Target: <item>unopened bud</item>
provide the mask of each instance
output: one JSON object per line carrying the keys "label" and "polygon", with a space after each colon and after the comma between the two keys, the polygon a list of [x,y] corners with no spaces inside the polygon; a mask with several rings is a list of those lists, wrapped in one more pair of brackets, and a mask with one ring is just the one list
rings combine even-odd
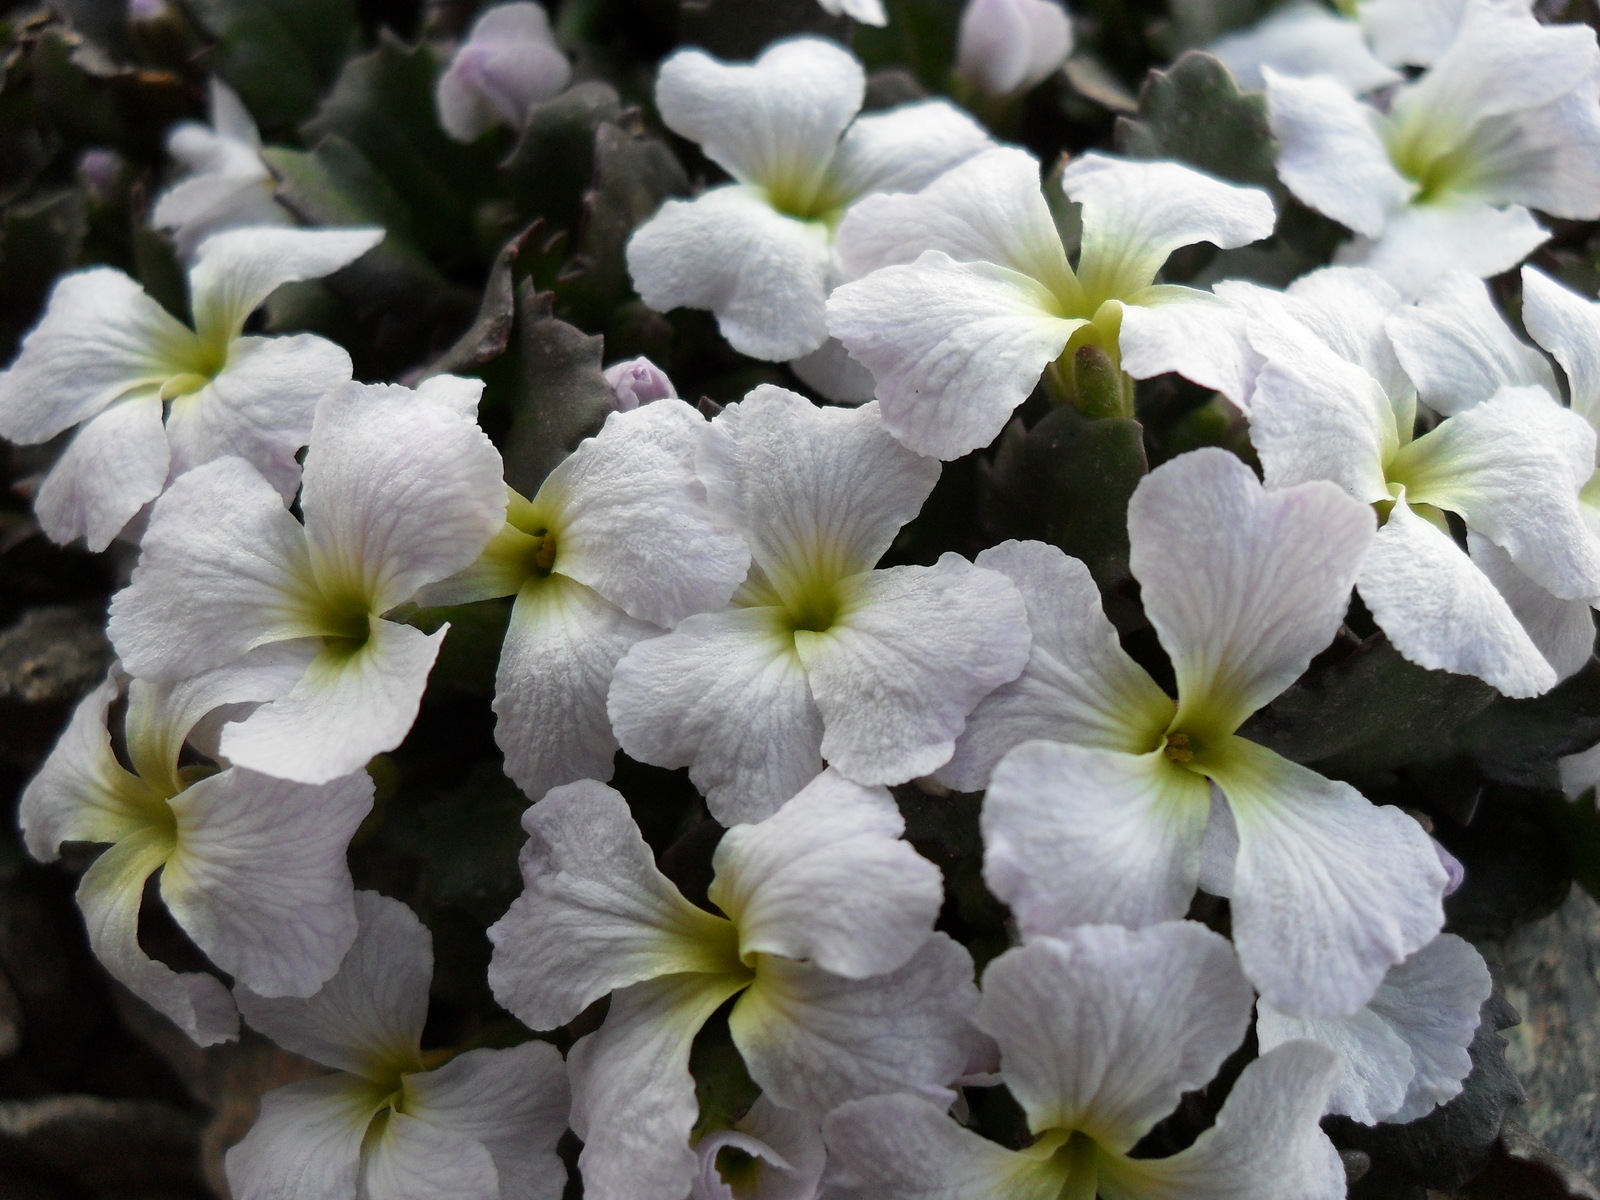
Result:
{"label": "unopened bud", "polygon": [[678,394],[670,378],[658,367],[647,358],[641,357],[617,363],[605,369],[603,373],[605,379],[612,389],[619,411],[630,411],[646,403],[665,398],[676,398]]}
{"label": "unopened bud", "polygon": [[129,0],[127,8],[128,19],[132,22],[152,22],[161,20],[167,17],[172,10],[167,0]]}
{"label": "unopened bud", "polygon": [[125,163],[124,159],[116,151],[105,148],[96,147],[85,150],[79,158],[77,173],[79,180],[92,201],[103,204],[110,203],[114,197]]}
{"label": "unopened bud", "polygon": [[544,7],[524,1],[489,8],[478,19],[437,84],[436,99],[441,125],[452,138],[468,143],[499,122],[519,130],[532,106],[562,92],[571,78],[571,65],[555,42]]}
{"label": "unopened bud", "polygon": [[985,96],[1000,97],[1027,91],[1059,69],[1073,49],[1072,25],[1065,9],[1050,0],[969,0],[960,23],[957,57],[957,76],[966,87]]}

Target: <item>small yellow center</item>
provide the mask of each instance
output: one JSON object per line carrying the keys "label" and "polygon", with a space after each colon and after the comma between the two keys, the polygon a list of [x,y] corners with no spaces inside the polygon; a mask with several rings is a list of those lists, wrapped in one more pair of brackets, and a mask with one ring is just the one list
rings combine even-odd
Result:
{"label": "small yellow center", "polygon": [[1163,752],[1168,759],[1180,765],[1188,765],[1194,762],[1198,747],[1193,743],[1189,734],[1181,730],[1167,735]]}

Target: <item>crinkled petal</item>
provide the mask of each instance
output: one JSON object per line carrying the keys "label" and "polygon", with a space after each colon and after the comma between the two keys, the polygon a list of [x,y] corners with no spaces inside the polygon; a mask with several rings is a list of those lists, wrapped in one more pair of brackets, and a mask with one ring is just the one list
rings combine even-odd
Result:
{"label": "crinkled petal", "polygon": [[681,1200],[690,1189],[697,1161],[687,1142],[698,1112],[694,1081],[688,1070],[691,1044],[702,1025],[740,986],[738,981],[704,975],[678,974],[636,983],[615,995],[602,1028],[576,1042],[567,1058],[573,1098],[571,1121],[574,1132],[586,1142],[579,1158],[585,1196],[595,1200]]}
{"label": "crinkled petal", "polygon": [[1247,976],[1272,1006],[1293,1015],[1346,1015],[1367,1002],[1389,968],[1421,948],[1437,934],[1443,921],[1441,899],[1447,876],[1430,838],[1418,823],[1395,806],[1374,806],[1347,784],[1328,779],[1243,739],[1232,739],[1207,771],[1225,794],[1237,826],[1239,842],[1231,896],[1234,940]]}
{"label": "crinkled petal", "polygon": [[832,627],[822,633],[796,632],[795,645],[823,720],[822,756],[837,769],[860,782],[892,784],[929,774],[948,761],[973,705],[1000,685],[1015,679],[1028,660],[1030,641],[1025,608],[1015,587],[1005,576],[976,566],[949,552],[932,567],[899,567],[865,573],[841,582],[841,613]]}
{"label": "crinkled petal", "polygon": [[1375,531],[1372,512],[1324,481],[1267,493],[1240,459],[1218,449],[1201,449],[1164,464],[1142,480],[1129,505],[1130,564],[1142,587],[1142,601],[1174,666],[1178,683],[1180,725],[1191,715],[1228,733],[1302,674],[1313,656],[1331,641],[1348,606],[1350,590]]}
{"label": "crinkled petal", "polygon": [[413,627],[373,619],[367,641],[354,651],[336,644],[321,650],[292,689],[222,731],[221,754],[238,766],[307,784],[323,784],[362,769],[373,756],[398,747],[414,723],[430,673],[449,625],[428,636]]}
{"label": "crinkled petal", "polygon": [[311,565],[303,531],[271,484],[243,460],[227,457],[199,467],[176,480],[155,504],[130,585],[112,599],[109,635],[128,671],[138,677],[178,680],[233,661],[258,645],[321,633],[306,609]]}
{"label": "crinkled petal", "polygon": [[1541,227],[1526,208],[1519,205],[1502,208],[1468,198],[1452,201],[1413,205],[1392,215],[1379,238],[1355,238],[1336,253],[1335,263],[1364,266],[1378,272],[1406,297],[1415,297],[1440,275],[1455,268],[1482,278],[1493,277],[1514,267],[1550,238],[1550,233]]}
{"label": "crinkled petal", "polygon": [[949,169],[993,145],[985,129],[965,113],[945,100],[929,100],[867,115],[855,120],[841,138],[823,187],[828,194],[854,198],[878,192],[913,192],[924,188]]}
{"label": "crinkled petal", "polygon": [[1338,1154],[1317,1123],[1326,1098],[1338,1078],[1338,1059],[1323,1047],[1300,1043],[1278,1047],[1247,1066],[1233,1087],[1217,1119],[1189,1148],[1165,1159],[1102,1159],[1101,1191],[1109,1200],[1333,1200],[1346,1196],[1346,1174]]}
{"label": "crinkled petal", "polygon": [[239,1017],[223,983],[207,973],[179,973],[148,956],[138,943],[138,918],[146,881],[164,862],[171,845],[166,833],[158,828],[147,828],[130,834],[104,852],[83,875],[77,891],[77,901],[84,918],[91,950],[111,976],[168,1018],[201,1047],[237,1038]]}
{"label": "crinkled petal", "polygon": [[534,501],[535,510],[551,510],[550,532],[557,543],[553,569],[582,583],[638,620],[669,628],[687,615],[724,607],[749,570],[749,553],[735,528],[708,509],[705,487],[695,475],[696,451],[707,431],[706,420],[682,400],[663,399],[626,412],[612,413],[598,437],[586,440],[549,475]]}
{"label": "crinkled petal", "polygon": [[67,274],[56,283],[42,320],[25,338],[17,358],[0,376],[0,437],[26,444],[42,442],[89,418],[123,395],[139,388],[156,388],[182,368],[177,363],[193,343],[194,335],[145,292],[135,280],[109,267]]}
{"label": "crinkled petal", "polygon": [[488,977],[497,1000],[532,1028],[550,1029],[568,1022],[593,1001],[627,985],[675,973],[720,971],[736,947],[736,935],[726,921],[689,903],[659,871],[622,797],[610,787],[588,780],[553,789],[525,813],[522,823],[530,838],[521,854],[521,871],[526,890],[488,933],[495,950]]}
{"label": "crinkled petal", "polygon": [[88,549],[97,553],[107,547],[142,508],[160,494],[169,473],[169,441],[162,422],[162,406],[156,395],[149,392],[117,402],[84,422],[39,487],[34,506],[39,525],[52,540],[65,545],[82,536]]}
{"label": "crinkled petal", "polygon": [[940,464],[909,451],[886,431],[875,403],[855,409],[819,408],[795,392],[764,384],[721,412],[706,431],[695,463],[716,513],[743,532],[753,559],[782,598],[796,603],[817,579],[826,581],[871,570],[889,547],[901,528],[915,517],[940,476]]}
{"label": "crinkled petal", "polygon": [[359,933],[335,975],[310,998],[265,998],[240,985],[234,993],[247,1023],[286,1049],[335,1069],[385,1081],[393,1077],[382,1072],[413,1065],[426,1016],[433,965],[431,934],[405,904],[367,890],[354,893]]}
{"label": "crinkled petal", "polygon": [[1326,76],[1334,79],[1356,95],[1402,81],[1401,74],[1374,55],[1361,24],[1316,4],[1296,2],[1273,11],[1245,31],[1228,34],[1205,48],[1223,61],[1242,89],[1258,90],[1266,86],[1262,68],[1269,67],[1284,77]]}
{"label": "crinkled petal", "polygon": [[711,189],[693,200],[670,200],[628,240],[627,261],[635,289],[648,306],[663,313],[682,306],[713,311],[721,333],[736,350],[756,358],[782,362],[816,350],[828,337],[823,312],[833,268],[828,226],[820,222],[804,220],[776,211],[758,191],[735,184]]}
{"label": "crinkled petal", "polygon": [[[818,1121],[804,1114],[780,1107],[762,1094],[733,1130],[714,1130],[700,1139],[694,1148],[700,1165],[692,1195],[693,1200],[814,1200],[828,1158]],[[716,1167],[717,1157],[723,1148],[736,1148],[755,1160],[759,1182],[738,1199]]]}
{"label": "crinkled petal", "polygon": [[1261,462],[1267,487],[1281,489],[1320,479],[1333,482],[1355,499],[1369,504],[1391,497],[1385,468],[1399,441],[1396,413],[1380,384],[1364,371],[1319,345],[1302,347],[1300,354],[1269,358],[1257,374],[1251,398],[1250,436]]}
{"label": "crinkled petal", "polygon": [[1172,251],[1199,241],[1230,249],[1270,236],[1277,218],[1270,197],[1260,189],[1229,184],[1177,163],[1127,160],[1090,152],[1071,161],[1061,176],[1061,186],[1070,199],[1082,205],[1083,234],[1077,276],[1092,300],[1128,296],[1150,284]]}
{"label": "crinkled petal", "polygon": [[1396,352],[1422,399],[1434,411],[1448,416],[1489,398],[1503,386],[1537,385],[1556,395],[1555,379],[1543,356],[1515,336],[1495,306],[1484,283],[1470,272],[1450,270],[1432,282],[1413,305],[1396,310],[1386,321]]}
{"label": "crinkled petal", "polygon": [[875,377],[885,426],[912,451],[950,460],[993,441],[1017,406],[1032,392],[1046,366],[1061,354],[1083,319],[1061,317],[1055,296],[1034,279],[988,262],[959,263],[941,251],[928,251],[911,264],[885,267],[860,280],[838,287],[828,301],[828,329]]}
{"label": "crinkled petal", "polygon": [[[858,980],[892,971],[908,960],[928,937],[943,900],[941,872],[903,840],[904,821],[887,790],[860,786],[830,770],[820,775],[763,822],[733,826],[717,846],[709,899],[738,926],[741,956],[760,953],[812,961],[831,973]],[[819,910],[817,897],[828,896],[828,906]]]}
{"label": "crinkled petal", "polygon": [[230,349],[228,365],[206,389],[172,402],[165,427],[172,446],[171,474],[175,476],[212,459],[233,455],[253,463],[289,503],[299,488],[300,470],[297,454],[309,441],[317,400],[349,379],[352,367],[348,353],[336,344],[310,334],[283,338],[241,338]]}
{"label": "crinkled petal", "polygon": [[1571,407],[1593,425],[1600,423],[1600,307],[1560,285],[1535,268],[1525,266],[1522,271],[1522,317],[1526,327],[1535,340],[1553,355],[1566,376]]}
{"label": "crinkled petal", "polygon": [[1341,1068],[1339,1081],[1327,1101],[1327,1112],[1349,1117],[1369,1126],[1394,1113],[1402,1104],[1415,1071],[1411,1051],[1400,1035],[1368,1006],[1346,1017],[1293,1017],[1280,1013],[1263,1000],[1259,1007],[1257,1033],[1260,1049],[1266,1053],[1285,1043],[1304,1040],[1324,1047],[1338,1056]]}
{"label": "crinkled petal", "polygon": [[618,743],[606,712],[607,697],[616,664],[634,644],[661,631],[631,617],[587,587],[558,573],[545,578],[528,582],[517,596],[500,654],[495,693],[496,740],[504,755],[504,770],[530,798],[538,799],[552,787],[585,779],[609,780]]}
{"label": "crinkled petal", "polygon": [[1276,169],[1281,180],[1301,201],[1369,238],[1383,234],[1395,214],[1413,196],[1417,187],[1394,168],[1377,127],[1378,114],[1335,80],[1327,78],[1296,78],[1279,74],[1268,67],[1263,70],[1271,128],[1280,145]]}
{"label": "crinkled petal", "polygon": [[1592,611],[1587,601],[1558,599],[1527,577],[1501,548],[1480,535],[1468,532],[1468,547],[1473,564],[1488,578],[1509,606],[1517,620],[1554,670],[1558,681],[1569,677],[1586,665],[1592,654],[1596,631]]}
{"label": "crinkled petal", "polygon": [[229,1188],[235,1200],[278,1200],[289,1197],[356,1197],[361,1174],[361,1150],[366,1131],[378,1107],[368,1090],[347,1076],[337,1075],[296,1082],[269,1092],[262,1098],[258,1117],[245,1138],[227,1151],[224,1161]]}
{"label": "crinkled petal", "polygon": [[1079,923],[1116,922],[1138,927],[1181,917],[1194,895],[1210,805],[1210,785],[1203,778],[1172,763],[1159,750],[1138,756],[1111,750],[1033,740],[1015,748],[997,764],[981,811],[985,883],[1009,906],[1023,934],[1054,934]]}
{"label": "crinkled petal", "polygon": [[1453,934],[1443,934],[1389,972],[1370,1004],[1370,1009],[1391,1025],[1410,1048],[1415,1071],[1406,1092],[1405,1103],[1387,1119],[1396,1122],[1410,1122],[1459,1095],[1472,1063],[1467,1051],[1479,1025],[1480,1008],[1491,992],[1490,972],[1478,952],[1468,943]]}
{"label": "crinkled petal", "polygon": [[817,965],[768,956],[758,961],[757,978],[729,1013],[729,1028],[751,1076],[775,1102],[819,1118],[844,1101],[897,1090],[951,1098],[944,1087],[961,1074],[979,1037],[971,1023],[978,1001],[969,952],[947,936],[937,932],[898,970],[863,980],[849,980],[830,974]]}
{"label": "crinkled petal", "polygon": [[406,1111],[431,1125],[465,1134],[484,1145],[492,1155],[499,1185],[497,1200],[559,1200],[568,1177],[565,1168],[554,1149],[566,1126],[571,1097],[565,1065],[558,1051],[546,1042],[530,1041],[508,1049],[471,1049],[435,1070],[408,1075],[405,1080]]}
{"label": "crinkled petal", "polygon": [[1176,706],[1122,649],[1116,632],[1102,611],[1100,593],[1085,565],[1046,543],[1009,541],[981,552],[976,565],[1003,574],[1016,585],[1024,601],[1032,637],[1029,661],[1022,674],[980,700],[969,716],[952,759],[935,774],[942,783],[962,791],[979,791],[987,787],[995,765],[1013,746],[1038,738],[1137,754],[1149,748],[1151,735],[1169,725]]}
{"label": "crinkled petal", "polygon": [[1057,1129],[1084,1132],[1110,1153],[1125,1153],[1152,1127],[1176,1108],[1183,1093],[1205,1086],[1243,1039],[1250,1022],[1253,995],[1228,941],[1195,922],[1159,923],[1137,932],[1110,925],[1090,925],[1031,940],[1002,954],[985,969],[979,1023],[999,1042],[1003,1077],[1036,1132]]}
{"label": "crinkled petal", "polygon": [[1376,622],[1403,656],[1423,667],[1477,676],[1510,697],[1537,696],[1555,685],[1557,675],[1492,580],[1445,533],[1419,515],[1401,497],[1372,545],[1358,580],[1360,594]]}
{"label": "crinkled petal", "polygon": [[382,228],[314,229],[257,226],[218,233],[201,243],[188,277],[196,329],[203,341],[222,344],[238,336],[250,314],[282,284],[322,278],[353,262],[382,241],[385,232]]}
{"label": "crinkled petal", "polygon": [[1542,388],[1504,388],[1491,398],[1450,418],[1408,446],[1394,465],[1412,503],[1429,503],[1459,514],[1468,526],[1503,547],[1523,572],[1558,597],[1591,599],[1600,595],[1600,548],[1584,519],[1577,493],[1593,472],[1595,431],[1586,421],[1559,405]]}
{"label": "crinkled petal", "polygon": [[362,771],[321,787],[300,785],[234,768],[193,784],[169,802],[177,823],[178,846],[162,871],[161,895],[174,917],[215,964],[260,995],[309,996],[334,974],[356,936],[357,919],[345,853],[352,836],[373,805],[373,781]]}
{"label": "crinkled petal", "polygon": [[1039,281],[1046,288],[1070,291],[1076,286],[1051,211],[1041,190],[1039,162],[1029,154],[1016,148],[1002,147],[983,152],[950,169],[916,194],[870,196],[850,208],[840,225],[836,243],[841,264],[848,278],[857,278],[883,266],[912,263],[925,251],[937,249],[958,262],[987,262]]}
{"label": "crinkled petal", "polygon": [[304,469],[301,502],[317,580],[325,595],[359,597],[376,615],[410,599],[421,586],[440,580],[471,565],[503,525],[507,501],[499,452],[476,424],[442,404],[426,403],[410,390],[397,386],[352,383],[325,396],[318,406]]}
{"label": "crinkled petal", "polygon": [[641,761],[670,768],[688,766],[691,780],[703,792],[712,815],[725,824],[763,819],[822,770],[823,722],[780,608],[752,608],[688,617],[672,633],[638,642],[616,665],[607,709],[622,749]]}
{"label": "crinkled petal", "polygon": [[1136,293],[1131,302],[1121,306],[1119,346],[1123,371],[1139,380],[1173,371],[1242,405],[1247,401],[1250,356],[1245,346],[1243,315],[1211,293],[1180,285],[1155,285]]}

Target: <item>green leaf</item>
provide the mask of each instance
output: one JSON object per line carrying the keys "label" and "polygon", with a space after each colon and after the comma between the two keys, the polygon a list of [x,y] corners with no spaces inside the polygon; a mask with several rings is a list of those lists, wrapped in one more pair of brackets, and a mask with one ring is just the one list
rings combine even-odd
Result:
{"label": "green leaf", "polygon": [[573,87],[561,95],[533,107],[515,147],[500,166],[513,202],[524,221],[542,217],[551,230],[576,229],[582,214],[582,198],[595,174],[595,136],[603,124],[620,121],[623,107],[614,88],[600,81],[586,81]]}
{"label": "green leaf", "polygon": [[1120,152],[1132,158],[1178,160],[1222,179],[1277,188],[1274,144],[1262,93],[1243,93],[1225,66],[1212,55],[1189,50],[1167,71],[1151,71],[1141,90],[1138,117],[1117,119],[1116,142]]}
{"label": "green leaf", "polygon": [[1456,733],[1457,743],[1490,779],[1522,787],[1559,790],[1558,758],[1584,750],[1600,741],[1600,660],[1593,659],[1580,671],[1540,697],[1518,700],[1500,697]]}
{"label": "green leaf", "polygon": [[86,232],[86,211],[82,193],[74,188],[45,194],[7,207],[0,217],[0,361],[9,361],[20,338],[38,318],[56,278],[75,264]]}
{"label": "green leaf", "polygon": [[357,36],[355,0],[191,0],[192,9],[218,42],[206,57],[214,72],[237,91],[260,125],[270,131],[287,131],[314,110],[319,98],[334,79]]}
{"label": "green leaf", "polygon": [[585,438],[597,433],[614,406],[614,396],[602,373],[603,338],[587,334],[552,315],[552,296],[524,282],[516,299],[521,373],[510,431],[503,448],[507,482],[525,496],[532,497],[547,474]]}

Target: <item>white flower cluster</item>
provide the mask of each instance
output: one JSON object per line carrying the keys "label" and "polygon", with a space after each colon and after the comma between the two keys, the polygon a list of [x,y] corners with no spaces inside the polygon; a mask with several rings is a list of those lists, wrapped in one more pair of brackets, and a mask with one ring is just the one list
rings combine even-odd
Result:
{"label": "white flower cluster", "polygon": [[[157,220],[192,229],[191,328],[111,268],[67,275],[0,385],[0,435],[31,444],[77,429],[36,496],[39,523],[57,541],[137,541],[138,564],[110,610],[117,667],[81,706],[21,805],[28,849],[50,859],[64,842],[107,843],[77,892],[94,950],[112,974],[204,1045],[237,1036],[240,1020],[335,1073],[274,1091],[226,1166],[236,1200],[559,1197],[567,1177],[554,1146],[570,1125],[590,1200],[1269,1197],[1314,1200],[1345,1195],[1345,1174],[1318,1118],[1406,1122],[1459,1093],[1489,978],[1475,951],[1440,928],[1454,864],[1414,818],[1270,751],[1240,731],[1331,643],[1356,592],[1401,655],[1520,697],[1542,694],[1589,659],[1600,580],[1595,424],[1600,422],[1600,308],[1524,267],[1521,341],[1480,280],[1515,266],[1547,236],[1531,214],[1600,215],[1600,50],[1585,26],[1543,27],[1517,0],[1470,0],[1433,46],[1397,48],[1396,0],[1372,0],[1355,21],[1293,8],[1221,50],[1265,83],[1285,186],[1356,233],[1339,260],[1279,292],[1237,281],[1202,290],[1159,281],[1169,255],[1195,242],[1237,248],[1273,233],[1270,197],[1178,165],[1084,153],[1043,186],[1038,162],[941,100],[862,115],[864,70],[835,43],[792,39],[739,66],[684,50],[660,67],[660,117],[732,177],[689,200],[670,200],[631,238],[627,263],[647,305],[710,309],[733,348],[795,368],[842,408],[764,384],[708,420],[644,359],[611,369],[617,410],[527,497],[507,489],[499,453],[475,420],[481,382],[442,374],[412,388],[352,382],[349,356],[321,337],[247,335],[250,314],[282,283],[328,276],[377,244],[381,230],[294,229],[267,198],[248,114],[220,87],[211,141],[191,129],[172,147],[199,171],[157,207]],[[494,996],[533,1031],[554,1031],[610,997],[565,1059],[545,1042],[451,1054],[420,1049],[432,963],[429,934],[399,902],[353,889],[344,851],[374,801],[366,764],[407,737],[445,635],[404,624],[402,607],[455,605],[514,596],[493,699],[506,773],[527,793],[521,896],[491,930]],[[1039,541],[918,565],[879,565],[954,458],[990,444],[1038,385],[1097,414],[1131,413],[1133,381],[1169,372],[1222,393],[1245,414],[1265,479],[1221,448],[1184,453],[1145,476],[1127,510],[1132,572],[1173,678],[1166,688],[1125,652],[1086,565]],[[892,785],[983,794],[982,879],[1013,915],[1015,939],[976,979],[970,951],[939,930],[942,873],[910,846]],[[437,91],[444,128],[466,139],[568,82],[541,8],[514,3],[481,18]],[[610,777],[618,748],[642,763],[685,768],[724,832],[704,905],[664,876]],[[1001,94],[1048,75],[1071,44],[1052,6],[975,2],[959,69]],[[689,1052],[719,1012],[761,1098],[732,1128],[702,1125]],[[1243,1043],[1254,1015],[1258,1047],[1209,1131],[1166,1159],[1129,1152]],[[161,901],[231,984],[152,961],[136,936],[147,881],[158,872]],[[964,1091],[1003,1083],[1021,1105],[1033,1142],[1008,1150],[963,1127]],[[1309,69],[1289,25],[1339,23],[1339,64]],[[1230,901],[1231,940],[1185,918],[1198,889]],[[1042,65],[1002,33],[1051,43]],[[1066,237],[1054,214],[1072,202],[1082,227]]]}

